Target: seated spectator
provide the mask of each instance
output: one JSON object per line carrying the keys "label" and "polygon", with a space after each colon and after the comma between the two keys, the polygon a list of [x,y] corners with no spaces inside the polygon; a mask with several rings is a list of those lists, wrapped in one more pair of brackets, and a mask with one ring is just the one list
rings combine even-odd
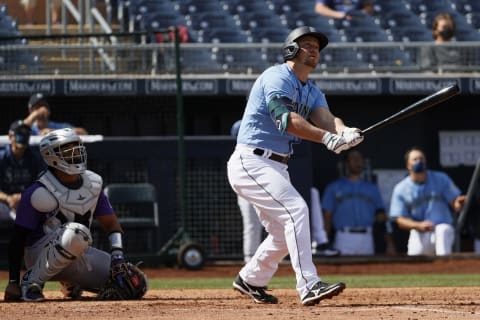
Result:
{"label": "seated spectator", "polygon": [[432,25],[432,36],[436,45],[437,46],[423,46],[420,52],[420,64],[423,69],[436,69],[440,67],[447,68],[449,67],[454,68],[461,64],[461,55],[458,49],[448,46],[447,44],[454,40],[456,29],[456,25],[451,15],[447,13],[441,13],[436,16]]}
{"label": "seated spectator", "polygon": [[24,124],[30,126],[32,131],[32,135],[44,135],[48,133],[53,130],[65,128],[73,128],[78,135],[86,135],[89,133],[83,128],[79,127],[75,127],[71,124],[66,122],[59,122],[51,121],[50,118],[51,113],[50,108],[45,96],[41,93],[36,93],[31,96],[28,103],[28,108],[29,114],[24,120]]}
{"label": "seated spectator", "polygon": [[348,13],[355,11],[361,11],[372,16],[373,12],[373,0],[316,0],[315,8],[315,12],[320,15],[331,18],[340,19],[352,19],[352,15]]}
{"label": "seated spectator", "polygon": [[351,149],[346,151],[344,158],[345,176],[330,183],[325,190],[322,203],[325,218],[325,229],[334,235],[334,248],[340,251],[342,255],[371,255],[375,254],[374,232],[381,232],[383,239],[386,254],[394,254],[395,250],[391,238],[386,211],[377,185],[364,179],[364,157],[358,149]]}
{"label": "seated spectator", "polygon": [[5,149],[0,150],[0,219],[15,219],[17,207],[21,197],[21,192],[35,181],[39,173],[43,171],[46,167],[44,161],[40,158],[39,154],[29,147],[30,128],[23,123],[22,120],[17,120],[11,124],[8,134],[10,144],[5,145]]}

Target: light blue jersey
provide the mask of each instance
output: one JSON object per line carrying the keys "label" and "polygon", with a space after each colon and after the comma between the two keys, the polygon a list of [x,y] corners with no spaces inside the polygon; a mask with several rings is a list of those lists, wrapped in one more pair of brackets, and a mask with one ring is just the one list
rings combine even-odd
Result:
{"label": "light blue jersey", "polygon": [[409,175],[403,179],[395,186],[392,194],[390,210],[390,216],[394,218],[402,216],[410,218],[416,221],[420,221],[429,220],[435,224],[446,223],[452,225],[453,221],[450,206],[450,202],[462,193],[447,174],[441,172],[428,170],[426,182],[422,184],[415,183]]}
{"label": "light blue jersey", "polygon": [[376,213],[385,209],[378,187],[374,184],[364,180],[352,181],[346,178],[342,178],[333,182],[327,186],[324,192],[322,202],[322,209],[332,212],[332,223],[337,230],[347,227],[370,227],[374,224],[376,217]]}
{"label": "light blue jersey", "polygon": [[291,100],[296,113],[308,120],[313,111],[319,107],[329,108],[324,95],[314,83],[309,80],[304,84],[299,80],[288,65],[284,64],[273,66],[264,71],[255,82],[251,90],[245,111],[242,119],[237,141],[239,143],[271,150],[276,153],[287,154],[293,153],[292,143],[300,143],[301,139],[285,132],[283,134],[277,127],[269,112],[268,105],[272,98],[278,96],[285,97]]}

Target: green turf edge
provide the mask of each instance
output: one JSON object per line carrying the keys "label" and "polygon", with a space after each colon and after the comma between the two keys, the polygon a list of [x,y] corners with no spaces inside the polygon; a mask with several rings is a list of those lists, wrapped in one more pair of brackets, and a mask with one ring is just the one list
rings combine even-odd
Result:
{"label": "green turf edge", "polygon": [[[480,273],[478,274],[409,274],[395,275],[342,275],[326,276],[322,277],[322,281],[333,282],[341,281],[346,283],[348,288],[385,288],[410,287],[480,287]],[[170,278],[166,279],[149,279],[149,289],[224,289],[231,288],[232,284],[233,278]],[[295,288],[295,278],[292,276],[279,276],[273,278],[268,287],[272,289]],[[58,290],[60,286],[55,282],[48,282],[44,290]],[[0,291],[4,291],[7,281],[0,281]]]}

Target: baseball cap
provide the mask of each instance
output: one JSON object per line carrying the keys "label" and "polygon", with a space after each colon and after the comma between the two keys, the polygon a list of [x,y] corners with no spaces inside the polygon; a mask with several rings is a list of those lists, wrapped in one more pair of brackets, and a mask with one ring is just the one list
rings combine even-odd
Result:
{"label": "baseball cap", "polygon": [[25,125],[22,120],[16,120],[10,125],[9,134],[14,135],[15,137],[15,142],[19,144],[23,144],[24,145],[29,144],[29,139],[31,134],[31,130],[29,126]]}
{"label": "baseball cap", "polygon": [[42,104],[48,107],[49,107],[48,102],[47,104],[46,97],[41,93],[34,93],[30,98],[28,104],[28,109],[30,110],[41,102],[42,102]]}

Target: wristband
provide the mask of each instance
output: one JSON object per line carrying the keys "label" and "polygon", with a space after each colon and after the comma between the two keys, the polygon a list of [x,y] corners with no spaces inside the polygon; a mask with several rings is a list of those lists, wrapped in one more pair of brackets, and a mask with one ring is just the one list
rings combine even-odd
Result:
{"label": "wristband", "polygon": [[116,250],[120,250],[120,252],[123,248],[122,239],[122,235],[120,232],[116,231],[111,233],[110,233],[108,237],[110,242],[111,248],[112,251]]}

